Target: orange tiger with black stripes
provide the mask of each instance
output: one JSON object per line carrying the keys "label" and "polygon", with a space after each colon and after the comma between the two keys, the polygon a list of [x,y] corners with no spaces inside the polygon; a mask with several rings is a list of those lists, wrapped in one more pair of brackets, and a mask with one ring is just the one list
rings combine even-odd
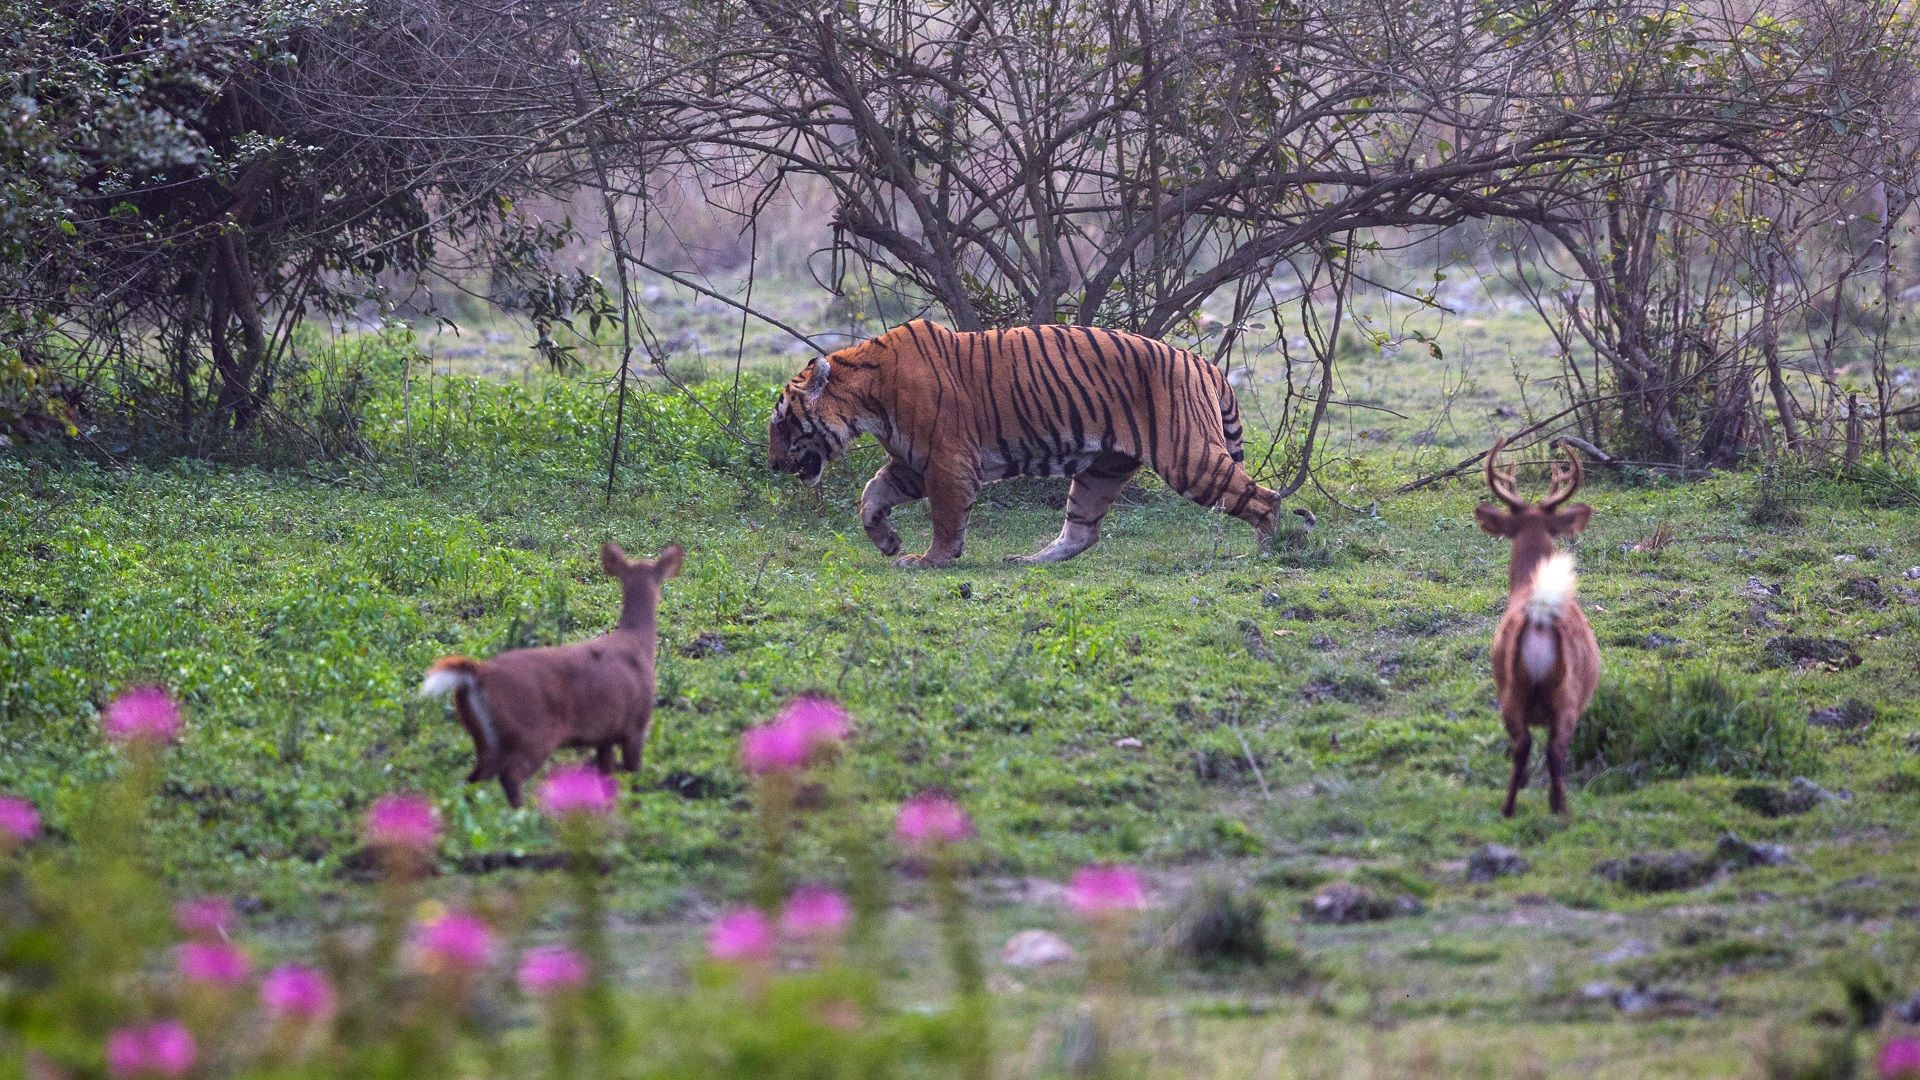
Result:
{"label": "orange tiger with black stripes", "polygon": [[[860,519],[869,538],[885,556],[899,553],[902,541],[889,519],[892,508],[927,497],[935,535],[926,553],[896,558],[901,567],[945,566],[962,554],[968,514],[980,485],[1020,475],[1073,477],[1060,536],[1039,551],[1010,561],[1040,563],[1067,560],[1097,543],[1101,522],[1124,487],[1144,463],[1187,498],[1250,522],[1264,547],[1275,531],[1280,495],[1252,481],[1244,469],[1238,400],[1222,374],[1200,356],[1139,335],[1096,328],[1045,325],[981,332],[960,332],[920,319],[810,362],[783,387],[769,422],[769,466],[813,485],[862,433],[874,435],[891,457],[863,489]],[[1313,514],[1294,508],[1311,527]]]}

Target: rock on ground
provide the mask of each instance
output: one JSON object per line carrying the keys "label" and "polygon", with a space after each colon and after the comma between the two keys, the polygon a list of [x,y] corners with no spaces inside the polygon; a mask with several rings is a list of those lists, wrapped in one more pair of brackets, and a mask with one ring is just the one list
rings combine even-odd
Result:
{"label": "rock on ground", "polygon": [[1009,967],[1025,970],[1072,962],[1076,955],[1071,945],[1057,935],[1045,930],[1030,929],[1018,932],[1009,939],[1001,951],[1001,962]]}

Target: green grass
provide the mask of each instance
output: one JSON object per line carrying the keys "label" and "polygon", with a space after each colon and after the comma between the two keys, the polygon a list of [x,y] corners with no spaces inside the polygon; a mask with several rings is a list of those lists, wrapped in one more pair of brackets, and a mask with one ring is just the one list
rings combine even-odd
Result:
{"label": "green grass", "polygon": [[[378,462],[267,471],[183,461],[103,466],[21,455],[0,459],[0,786],[47,806],[56,838],[74,817],[77,786],[115,767],[95,733],[95,711],[118,686],[153,679],[181,693],[191,725],[154,813],[165,868],[183,887],[230,890],[290,936],[361,900],[354,826],[365,802],[397,787],[429,791],[448,814],[443,889],[516,888],[542,875],[513,867],[554,847],[535,813],[507,809],[495,788],[463,785],[472,750],[441,704],[413,692],[434,657],[580,638],[610,625],[618,597],[591,554],[607,538],[639,555],[679,540],[691,556],[665,597],[658,725],[626,808],[617,897],[638,940],[684,942],[689,918],[745,888],[747,819],[735,739],[792,693],[820,689],[845,699],[860,724],[850,767],[877,817],[915,791],[942,787],[967,803],[979,824],[983,896],[1017,895],[1090,859],[1143,863],[1169,902],[1202,878],[1240,882],[1272,902],[1268,934],[1295,941],[1326,979],[1312,992],[1249,973],[1149,989],[1185,1009],[1206,1075],[1239,1075],[1272,1046],[1335,1075],[1434,1059],[1453,1072],[1528,1055],[1553,1074],[1677,1053],[1693,1076],[1738,1071],[1765,1021],[1808,1021],[1825,1000],[1827,959],[1860,945],[1874,920],[1910,918],[1920,870],[1920,581],[1920,510],[1869,486],[1795,475],[1796,523],[1753,519],[1754,479],[1725,474],[1691,485],[1591,478],[1594,525],[1579,543],[1583,601],[1600,637],[1610,695],[1590,722],[1631,785],[1582,774],[1569,822],[1548,817],[1537,785],[1511,821],[1496,815],[1507,762],[1484,653],[1504,596],[1506,549],[1474,528],[1472,483],[1378,501],[1374,514],[1343,512],[1312,496],[1322,527],[1263,558],[1247,530],[1143,482],[1111,516],[1102,545],[1072,562],[1037,570],[1004,565],[1058,531],[1060,485],[1004,483],[983,494],[961,564],[935,573],[895,571],[860,535],[853,501],[880,454],[868,444],[831,470],[823,501],[768,474],[723,422],[758,428],[767,384],[707,384],[697,405],[649,385],[633,401],[627,455],[610,503],[602,503],[608,397],[594,380],[535,377],[506,385],[443,377],[377,396],[362,432]],[[1682,894],[1636,895],[1593,874],[1594,863],[1646,850],[1707,849],[1727,830],[1790,846],[1796,865],[1729,875]],[[1652,949],[1628,970],[1714,1001],[1709,1018],[1630,1022],[1579,997],[1584,981],[1627,977],[1596,958],[1636,937]],[[1338,877],[1423,900],[1425,915],[1351,927],[1307,927],[1293,918],[1311,889]],[[1743,774],[1805,775],[1854,799],[1767,819],[1732,797]],[[1326,477],[1341,500],[1364,508],[1412,463],[1397,452],[1364,454]],[[1764,643],[1783,634],[1844,639],[1863,661],[1843,670],[1772,667]],[[1728,706],[1673,751],[1665,725],[1690,708],[1675,666],[1715,673]],[[1486,886],[1464,882],[1466,853],[1489,841],[1519,848],[1535,869]],[[1675,944],[1669,933],[1702,906],[1778,935]],[[1874,709],[1864,729],[1806,728],[1807,711],[1855,699]],[[1057,915],[1016,901],[992,908],[986,942]],[[1737,768],[1754,736],[1740,702],[1783,742],[1764,768]],[[1882,958],[1907,986],[1920,979],[1920,942],[1896,935]],[[1472,452],[1486,431],[1466,422],[1419,462]],[[1662,524],[1678,538],[1657,554],[1626,550]],[[909,545],[926,541],[924,509],[896,514]],[[1014,993],[1015,1007],[1045,1017],[1046,985]],[[797,853],[821,877],[841,870],[825,847]],[[1842,585],[1857,574],[1877,579],[1881,598]],[[1371,363],[1355,377],[1385,387]]]}

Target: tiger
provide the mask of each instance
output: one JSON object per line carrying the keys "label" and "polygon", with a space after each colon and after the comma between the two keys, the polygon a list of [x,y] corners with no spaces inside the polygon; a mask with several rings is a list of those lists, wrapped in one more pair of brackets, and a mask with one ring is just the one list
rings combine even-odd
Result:
{"label": "tiger", "polygon": [[[1046,547],[1008,561],[1033,564],[1065,561],[1093,547],[1110,508],[1143,463],[1153,469],[1175,492],[1251,523],[1263,549],[1274,535],[1281,494],[1256,483],[1245,471],[1238,398],[1221,373],[1199,355],[1144,336],[1106,329],[1050,324],[977,332],[959,332],[923,318],[811,361],[782,387],[768,423],[768,467],[817,487],[828,463],[841,457],[860,435],[874,435],[890,456],[862,491],[859,518],[870,541],[899,567],[941,567],[961,557],[971,505],[981,485],[1018,476],[1071,476],[1063,528]],[[893,508],[927,497],[934,536],[925,553],[900,555],[901,539],[889,518]],[[1315,515],[1297,506],[1292,510],[1312,528]]]}

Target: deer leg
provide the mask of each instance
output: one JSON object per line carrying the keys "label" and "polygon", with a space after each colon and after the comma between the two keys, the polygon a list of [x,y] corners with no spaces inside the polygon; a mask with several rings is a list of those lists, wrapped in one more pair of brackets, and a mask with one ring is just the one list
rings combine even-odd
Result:
{"label": "deer leg", "polygon": [[604,775],[611,775],[614,770],[614,755],[616,740],[606,740],[596,745],[595,770]]}
{"label": "deer leg", "polygon": [[646,722],[631,725],[622,738],[620,746],[621,756],[621,768],[628,773],[636,773],[640,768],[644,740],[647,729]]}
{"label": "deer leg", "polygon": [[1518,793],[1525,786],[1532,747],[1532,736],[1530,731],[1523,727],[1518,734],[1513,737],[1512,746],[1512,771],[1501,813],[1503,817],[1512,817],[1515,812]]}
{"label": "deer leg", "polygon": [[1550,733],[1547,751],[1547,764],[1549,775],[1549,799],[1551,812],[1564,817],[1568,815],[1564,779],[1567,768],[1568,747],[1572,728],[1571,724],[1556,723]]}

